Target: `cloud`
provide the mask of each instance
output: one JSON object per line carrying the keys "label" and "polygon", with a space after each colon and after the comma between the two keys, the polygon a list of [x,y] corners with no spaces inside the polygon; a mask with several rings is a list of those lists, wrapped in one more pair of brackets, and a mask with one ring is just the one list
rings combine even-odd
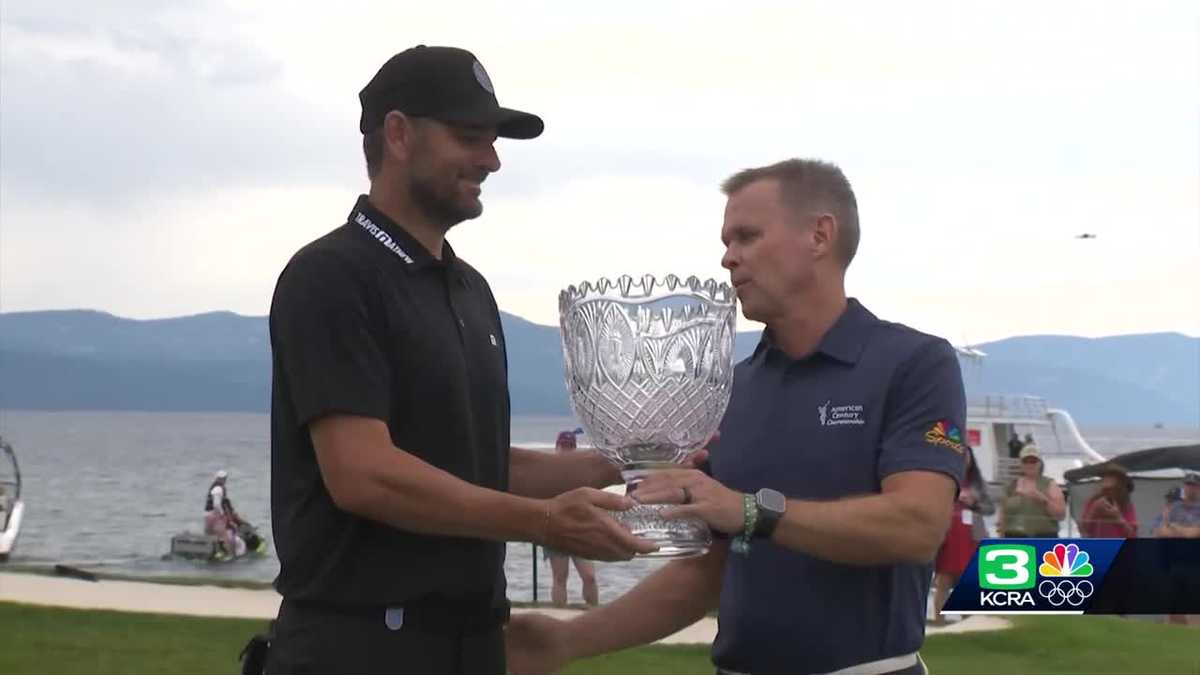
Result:
{"label": "cloud", "polygon": [[230,31],[219,34],[211,24],[236,19],[217,5],[194,3],[172,10],[145,11],[129,2],[113,14],[100,13],[81,2],[81,16],[53,14],[45,17],[26,10],[0,23],[0,107],[0,142],[4,146],[2,187],[13,197],[120,207],[149,193],[232,185],[328,184],[350,165],[329,161],[344,140],[321,110],[299,104],[278,87],[280,63]]}
{"label": "cloud", "polygon": [[[465,5],[453,11],[349,0],[335,7],[193,0],[180,3],[118,2],[4,3],[0,29],[0,298],[7,309],[87,305],[143,318],[219,308],[263,314],[279,267],[296,246],[337,224],[365,184],[357,127],[357,91],[391,53],[415,43],[464,45],[481,56],[504,104],[541,113],[548,129],[536,142],[501,142],[502,171],[486,183],[486,215],[451,232],[456,248],[492,278],[502,308],[553,324],[557,290],[580,279],[645,271],[719,276],[720,180],[738,169],[793,156],[823,157],[841,164],[857,190],[864,223],[864,243],[850,276],[851,289],[883,314],[974,339],[1048,329],[1089,334],[1165,329],[1200,332],[1196,270],[1200,269],[1200,136],[1195,3],[1112,3],[1101,13],[1084,4],[1014,2],[996,8],[957,3],[750,4],[617,2],[589,6],[531,2]],[[1097,241],[1073,240],[1084,230],[1101,234]]]}

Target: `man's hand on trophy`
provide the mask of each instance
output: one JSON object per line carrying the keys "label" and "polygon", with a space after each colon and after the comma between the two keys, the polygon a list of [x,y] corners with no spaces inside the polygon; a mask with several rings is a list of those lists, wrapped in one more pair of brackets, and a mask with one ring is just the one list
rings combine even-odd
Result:
{"label": "man's hand on trophy", "polygon": [[637,554],[651,553],[658,549],[658,544],[636,537],[613,518],[609,511],[625,511],[636,504],[633,500],[624,496],[586,487],[572,490],[546,501],[545,529],[541,544],[551,548],[592,560],[608,561],[629,560]]}
{"label": "man's hand on trophy", "polygon": [[509,675],[550,675],[557,672],[568,663],[570,657],[567,644],[567,629],[566,622],[541,614],[533,613],[515,613],[505,628],[507,671]]}
{"label": "man's hand on trophy", "polygon": [[703,470],[709,459],[709,451],[708,447],[720,439],[720,432],[716,431],[710,439],[705,444],[705,446],[689,454],[683,463],[691,468]]}
{"label": "man's hand on trophy", "polygon": [[637,488],[634,496],[641,504],[661,504],[676,505],[663,511],[663,517],[669,519],[696,517],[705,521],[712,529],[729,534],[738,534],[744,529],[745,521],[744,498],[742,493],[729,489],[700,470],[677,469],[650,472]]}

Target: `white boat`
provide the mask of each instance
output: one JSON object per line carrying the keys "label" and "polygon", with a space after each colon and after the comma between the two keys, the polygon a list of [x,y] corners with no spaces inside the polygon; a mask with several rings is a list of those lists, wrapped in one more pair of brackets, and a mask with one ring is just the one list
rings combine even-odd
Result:
{"label": "white boat", "polygon": [[[1083,437],[1072,417],[1066,410],[1049,407],[1043,398],[1032,395],[989,394],[968,399],[967,428],[964,440],[972,449],[985,482],[993,486],[1006,485],[1019,473],[1019,459],[1010,455],[1009,442],[1014,434],[1023,440],[1029,435],[1037,447],[1045,465],[1044,474],[1061,484],[1065,483],[1064,473],[1071,469],[1106,461],[1105,457],[1091,447]],[[963,370],[966,378],[970,367],[979,367],[986,354],[972,347],[958,347],[958,351],[968,367]]]}
{"label": "white boat", "polygon": [[966,443],[971,446],[985,481],[992,484],[1007,484],[1019,473],[1019,459],[1010,456],[1009,439],[1015,434],[1022,439],[1031,434],[1045,465],[1045,475],[1060,483],[1065,483],[1064,472],[1093,463],[1105,462],[1106,458],[1091,447],[1082,436],[1070,414],[1065,410],[1048,407],[1044,399],[1029,395],[988,395],[968,402]]}
{"label": "white boat", "polygon": [[21,478],[15,452],[9,443],[0,438],[0,562],[6,561],[15,547],[20,530],[24,511],[24,503],[21,499]]}

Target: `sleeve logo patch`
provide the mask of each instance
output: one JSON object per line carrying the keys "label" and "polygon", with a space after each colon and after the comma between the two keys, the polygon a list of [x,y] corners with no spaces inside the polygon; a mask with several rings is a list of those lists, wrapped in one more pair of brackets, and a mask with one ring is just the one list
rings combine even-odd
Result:
{"label": "sleeve logo patch", "polygon": [[962,441],[963,439],[961,430],[948,420],[940,420],[934,424],[932,428],[926,432],[924,437],[926,442],[932,445],[945,447],[959,453],[965,453],[965,446]]}

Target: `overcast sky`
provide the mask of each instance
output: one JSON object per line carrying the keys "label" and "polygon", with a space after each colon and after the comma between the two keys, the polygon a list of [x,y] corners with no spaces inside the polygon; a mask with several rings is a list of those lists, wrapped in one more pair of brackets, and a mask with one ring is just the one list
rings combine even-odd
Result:
{"label": "overcast sky", "polygon": [[862,246],[848,276],[848,290],[876,313],[963,343],[1033,332],[1098,336],[1161,330],[1200,334],[1200,14],[1196,2],[778,2],[604,2],[569,9],[561,2],[456,3],[453,10],[414,9],[414,3],[7,1],[0,4],[0,312],[87,307],[137,319],[222,310],[265,315],[277,274],[296,248],[339,225],[367,183],[361,157],[357,93],[387,57],[416,43],[456,45],[475,51],[491,76],[502,104],[540,113],[548,126],[537,141],[500,141],[503,168],[484,185],[485,215],[451,230],[454,248],[488,277],[502,309],[544,324],[557,323],[556,294],[565,285],[603,276],[650,273],[727,278],[720,266],[721,180],[736,170],[795,156],[824,158],[842,166],[857,192],[863,228]]}

